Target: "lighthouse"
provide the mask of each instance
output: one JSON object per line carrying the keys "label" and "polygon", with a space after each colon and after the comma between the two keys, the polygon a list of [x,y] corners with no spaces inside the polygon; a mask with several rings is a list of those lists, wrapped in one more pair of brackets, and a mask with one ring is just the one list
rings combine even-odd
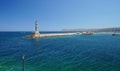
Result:
{"label": "lighthouse", "polygon": [[41,36],[40,35],[38,28],[38,21],[36,21],[35,24],[35,31],[34,31],[32,36],[33,38],[37,38]]}
{"label": "lighthouse", "polygon": [[38,28],[38,21],[36,21],[35,24],[35,32],[39,33]]}
{"label": "lighthouse", "polygon": [[38,28],[38,21],[36,21],[35,24],[34,28],[35,26],[35,30],[32,34],[32,35],[25,36],[25,38],[33,38],[37,39],[35,38],[47,37],[60,36],[67,36],[77,34],[75,33],[63,33],[57,34],[59,33],[54,34],[56,33],[48,34],[40,34]]}

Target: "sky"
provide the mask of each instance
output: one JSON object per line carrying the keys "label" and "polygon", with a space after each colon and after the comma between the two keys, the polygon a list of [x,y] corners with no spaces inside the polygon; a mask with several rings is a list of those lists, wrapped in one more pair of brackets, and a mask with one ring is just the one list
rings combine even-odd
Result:
{"label": "sky", "polygon": [[34,29],[35,21],[37,20],[39,24],[39,31],[60,31],[63,29],[72,29],[95,28],[101,28],[116,27],[120,27],[120,0],[0,0],[0,31],[34,31]]}

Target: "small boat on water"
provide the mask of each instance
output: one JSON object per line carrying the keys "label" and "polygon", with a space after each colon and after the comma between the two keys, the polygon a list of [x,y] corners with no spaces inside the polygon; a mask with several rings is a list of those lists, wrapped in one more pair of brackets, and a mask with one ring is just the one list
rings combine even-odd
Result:
{"label": "small boat on water", "polygon": [[111,35],[114,36],[120,36],[120,32],[118,35],[118,33],[114,33],[114,34]]}
{"label": "small boat on water", "polygon": [[117,29],[114,29],[114,34],[113,32],[112,36],[120,36],[120,32],[117,31]]}

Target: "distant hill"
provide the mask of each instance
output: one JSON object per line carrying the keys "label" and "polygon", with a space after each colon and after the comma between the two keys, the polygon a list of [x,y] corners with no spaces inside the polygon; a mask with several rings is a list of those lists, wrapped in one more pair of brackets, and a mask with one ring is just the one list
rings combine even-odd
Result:
{"label": "distant hill", "polygon": [[120,27],[116,27],[114,28],[105,28],[93,29],[64,29],[61,31],[68,31],[81,32],[86,31],[99,32],[120,32]]}

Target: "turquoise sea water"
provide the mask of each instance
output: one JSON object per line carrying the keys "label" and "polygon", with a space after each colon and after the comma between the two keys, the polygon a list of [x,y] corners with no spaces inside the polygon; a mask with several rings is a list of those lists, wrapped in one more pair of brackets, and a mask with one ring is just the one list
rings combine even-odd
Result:
{"label": "turquoise sea water", "polygon": [[21,57],[24,53],[25,57],[25,71],[120,71],[120,37],[118,36],[113,36],[108,34],[104,34],[86,35],[77,35],[69,36],[55,37],[51,37],[36,39],[32,39],[24,38],[23,36],[31,34],[30,32],[0,32],[0,71],[22,71]]}

